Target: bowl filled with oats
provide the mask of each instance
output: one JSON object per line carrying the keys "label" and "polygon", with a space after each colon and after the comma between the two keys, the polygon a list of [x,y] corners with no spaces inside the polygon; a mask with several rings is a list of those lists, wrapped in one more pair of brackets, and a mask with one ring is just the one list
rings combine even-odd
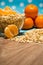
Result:
{"label": "bowl filled with oats", "polygon": [[18,13],[12,10],[10,7],[6,6],[4,9],[0,9],[0,30],[3,31],[5,27],[6,27],[11,24],[14,24],[18,27],[19,31],[22,27],[24,22],[24,15]]}

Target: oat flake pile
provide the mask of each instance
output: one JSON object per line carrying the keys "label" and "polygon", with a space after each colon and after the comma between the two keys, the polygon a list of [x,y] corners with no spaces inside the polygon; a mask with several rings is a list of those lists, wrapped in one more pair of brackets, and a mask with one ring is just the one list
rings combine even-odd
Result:
{"label": "oat flake pile", "polygon": [[26,32],[24,35],[15,37],[15,38],[10,39],[13,40],[14,40],[18,42],[25,42],[23,43],[28,42],[34,42],[39,43],[43,43],[43,29],[33,29],[31,30]]}

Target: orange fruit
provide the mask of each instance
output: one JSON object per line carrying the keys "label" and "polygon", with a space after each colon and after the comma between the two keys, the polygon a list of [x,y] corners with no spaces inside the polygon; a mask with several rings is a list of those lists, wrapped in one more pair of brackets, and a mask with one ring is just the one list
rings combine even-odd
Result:
{"label": "orange fruit", "polygon": [[32,17],[34,20],[38,14],[38,10],[37,6],[36,6],[32,4],[28,5],[27,5],[24,12],[25,12],[25,16],[28,17]]}
{"label": "orange fruit", "polygon": [[9,12],[2,9],[0,9],[0,14],[1,16],[9,14],[7,13]]}
{"label": "orange fruit", "polygon": [[11,14],[15,15],[17,13],[9,8],[11,7],[6,6],[8,7],[5,7],[5,9],[0,9],[0,14],[1,16],[6,15],[11,15]]}
{"label": "orange fruit", "polygon": [[12,9],[8,6],[7,6],[3,9],[6,10],[10,10]]}
{"label": "orange fruit", "polygon": [[36,27],[39,28],[43,28],[43,15],[40,15],[36,18],[35,23]]}
{"label": "orange fruit", "polygon": [[4,13],[4,12],[1,8],[0,10],[0,15],[3,15]]}
{"label": "orange fruit", "polygon": [[23,24],[23,29],[29,29],[33,27],[34,25],[32,18],[25,18],[24,25]]}
{"label": "orange fruit", "polygon": [[17,13],[10,8],[11,7],[6,6],[4,10],[6,10],[4,11],[9,13],[6,15],[15,14]]}
{"label": "orange fruit", "polygon": [[15,15],[17,13],[14,11],[9,11],[9,16],[11,14]]}
{"label": "orange fruit", "polygon": [[4,33],[6,37],[11,38],[17,35],[18,33],[18,29],[16,25],[12,24],[10,25],[9,25],[4,29]]}

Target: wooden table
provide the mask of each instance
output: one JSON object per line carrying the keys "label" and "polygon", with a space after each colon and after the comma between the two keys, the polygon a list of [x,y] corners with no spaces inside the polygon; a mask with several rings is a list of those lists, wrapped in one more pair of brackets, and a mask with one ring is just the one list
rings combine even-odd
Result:
{"label": "wooden table", "polygon": [[14,41],[4,40],[6,39],[1,39],[0,42],[0,65],[43,65],[43,44],[29,43],[19,43]]}

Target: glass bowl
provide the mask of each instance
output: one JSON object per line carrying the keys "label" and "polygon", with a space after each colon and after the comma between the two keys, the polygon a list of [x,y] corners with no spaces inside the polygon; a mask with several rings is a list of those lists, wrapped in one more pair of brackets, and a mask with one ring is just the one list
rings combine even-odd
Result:
{"label": "glass bowl", "polygon": [[3,31],[6,26],[7,28],[7,25],[14,24],[18,27],[18,29],[19,31],[22,27],[24,23],[24,15],[20,14],[16,14],[14,15],[2,16],[0,16],[0,30]]}

